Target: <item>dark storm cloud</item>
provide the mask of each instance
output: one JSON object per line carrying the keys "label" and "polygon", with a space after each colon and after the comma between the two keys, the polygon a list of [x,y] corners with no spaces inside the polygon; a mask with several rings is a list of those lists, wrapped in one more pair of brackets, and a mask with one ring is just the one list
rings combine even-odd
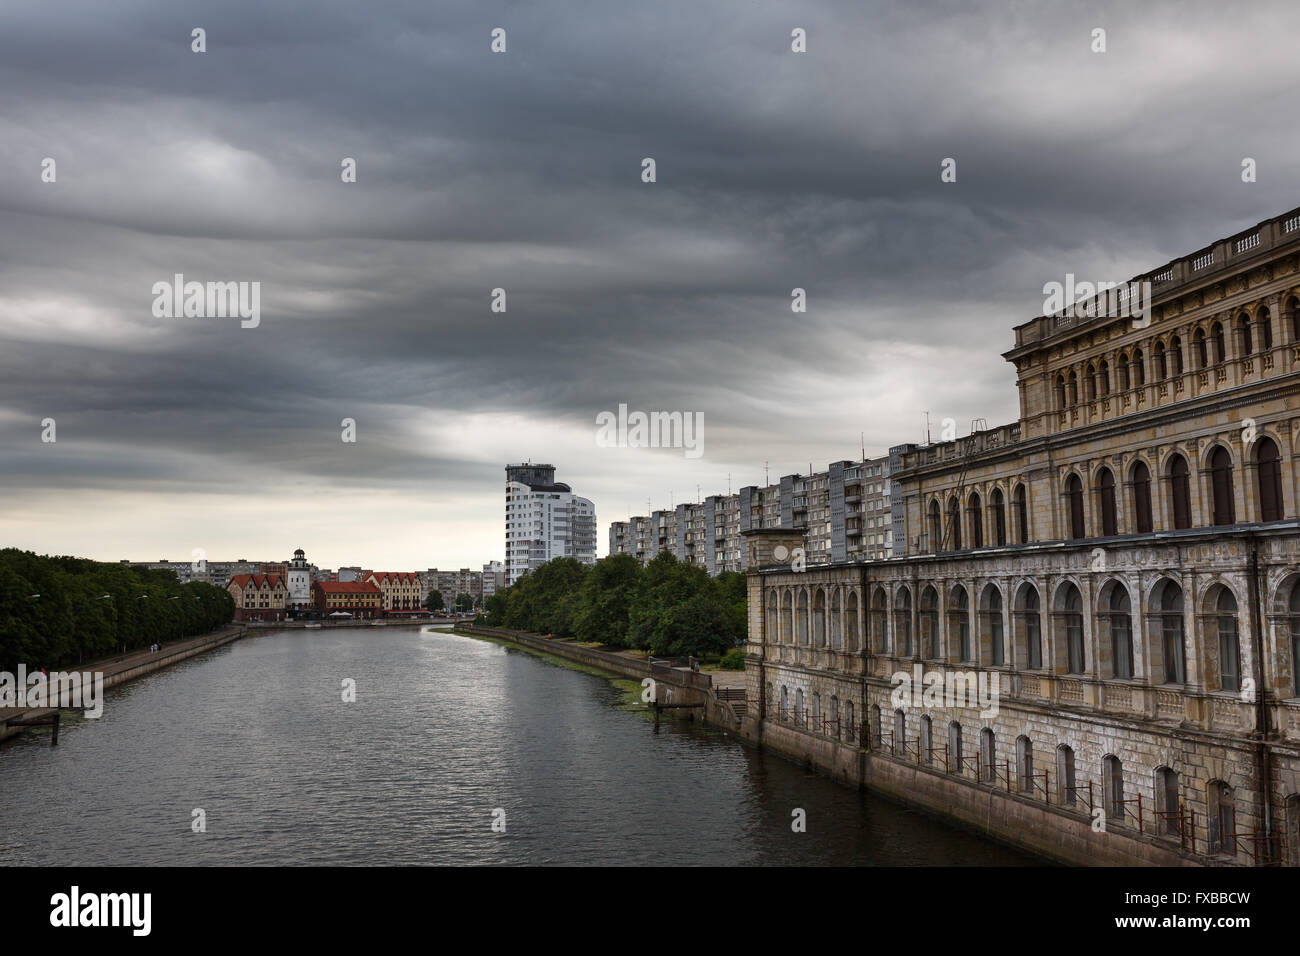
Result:
{"label": "dark storm cloud", "polygon": [[[676,465],[684,484],[757,481],[762,459],[778,474],[848,456],[862,431],[870,453],[917,436],[920,412],[996,423],[1016,416],[1009,328],[1042,310],[1042,284],[1066,274],[1121,280],[1297,204],[1297,132],[1283,117],[1299,71],[1290,42],[1300,14],[1284,2],[1234,12],[1213,4],[973,5],[760,4],[248,3],[29,4],[0,14],[0,442],[0,479],[11,489],[103,489],[147,482],[176,491],[310,481],[413,495],[500,481],[496,443],[544,458],[528,420],[591,431],[596,412],[618,406],[704,411],[710,434],[704,462]],[[189,279],[261,281],[262,324],[152,318],[150,286],[179,272]],[[591,455],[573,483],[640,501],[663,477]],[[520,434],[467,437],[451,424],[514,415]],[[43,416],[58,418],[61,440],[86,443],[63,457],[34,446]],[[361,423],[365,455],[349,455],[337,436],[344,416]],[[1241,157],[1260,161],[1259,183],[1240,183]],[[493,56],[488,31],[507,28],[509,52]],[[489,290],[505,287],[510,311],[489,313]],[[339,183],[342,157],[358,159],[358,183]],[[58,160],[58,184],[38,181],[43,156]],[[808,30],[809,53],[790,53],[791,28]],[[957,158],[958,183],[940,184],[939,162]],[[794,286],[808,290],[808,314],[789,311]],[[638,181],[644,156],[658,161],[658,183]],[[190,52],[190,29],[206,28],[208,53]],[[1107,29],[1108,52],[1089,52],[1091,29]]]}

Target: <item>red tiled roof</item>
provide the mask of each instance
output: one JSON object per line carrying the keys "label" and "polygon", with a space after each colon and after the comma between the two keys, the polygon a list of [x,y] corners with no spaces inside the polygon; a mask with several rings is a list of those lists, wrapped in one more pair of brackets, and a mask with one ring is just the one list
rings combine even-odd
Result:
{"label": "red tiled roof", "polygon": [[381,584],[385,582],[385,579],[394,579],[394,583],[413,584],[418,584],[418,577],[417,573],[411,572],[372,572],[370,576],[376,578]]}
{"label": "red tiled roof", "polygon": [[326,582],[316,582],[315,586],[327,593],[380,593],[378,588],[369,582],[345,582],[330,581]]}
{"label": "red tiled roof", "polygon": [[232,576],[228,586],[238,584],[242,589],[246,589],[251,581],[254,588],[260,589],[264,584],[272,589],[281,586],[280,575],[276,574],[269,575],[257,574],[242,574]]}

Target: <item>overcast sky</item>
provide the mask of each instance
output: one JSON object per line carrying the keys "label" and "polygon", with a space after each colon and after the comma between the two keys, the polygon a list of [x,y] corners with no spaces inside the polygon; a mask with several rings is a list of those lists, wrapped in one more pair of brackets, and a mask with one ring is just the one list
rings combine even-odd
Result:
{"label": "overcast sky", "polygon": [[[544,460],[596,507],[602,555],[610,521],[714,493],[855,456],[921,437],[923,416],[999,424],[1017,418],[1010,328],[1043,312],[1043,284],[1066,276],[1121,281],[1300,204],[1300,129],[1295,122],[1300,6],[1294,3],[977,3],[921,4],[698,2],[374,2],[63,0],[0,5],[0,483],[0,544],[105,559],[285,559],[299,546],[321,567],[452,568],[503,558],[504,464]],[[703,452],[596,447],[596,416],[623,403],[635,410],[704,413]],[[190,280],[260,281],[262,320],[154,317],[152,285],[178,273]],[[1258,161],[1258,183],[1241,182],[1242,158]],[[808,312],[791,312],[792,288],[807,289]],[[341,182],[342,158],[357,159],[357,183]],[[506,289],[507,312],[490,312],[491,289]],[[792,29],[807,30],[807,53],[791,52]],[[940,182],[944,158],[957,160],[957,183]],[[193,28],[205,28],[207,53],[191,52]],[[489,49],[494,27],[506,29],[506,53]],[[657,183],[642,183],[643,158],[655,158]],[[356,443],[341,441],[343,418],[356,420]],[[1096,27],[1106,29],[1106,53],[1091,52]],[[56,182],[41,181],[44,158],[56,160]],[[41,441],[45,418],[56,420],[56,442]]]}

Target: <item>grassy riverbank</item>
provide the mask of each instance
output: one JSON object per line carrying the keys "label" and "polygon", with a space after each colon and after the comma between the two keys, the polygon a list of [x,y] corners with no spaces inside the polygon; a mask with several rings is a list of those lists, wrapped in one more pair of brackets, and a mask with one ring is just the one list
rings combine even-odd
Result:
{"label": "grassy riverbank", "polygon": [[[486,635],[470,633],[453,628],[451,633],[500,646],[509,649],[525,653],[554,665],[607,680],[621,692],[621,698],[617,706],[619,710],[638,713],[649,719],[652,715],[650,709],[641,699],[643,688],[639,682],[605,669],[575,661],[507,640]],[[593,643],[584,644],[572,643],[601,650],[601,645]]]}

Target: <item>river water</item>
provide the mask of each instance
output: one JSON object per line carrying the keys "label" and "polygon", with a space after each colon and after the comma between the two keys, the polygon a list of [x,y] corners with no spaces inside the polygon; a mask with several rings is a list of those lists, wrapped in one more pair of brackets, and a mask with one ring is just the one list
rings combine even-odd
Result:
{"label": "river water", "polygon": [[[418,626],[267,631],[110,691],[100,720],[65,717],[56,749],[43,729],[0,746],[0,865],[365,865],[369,864],[1024,865],[1036,860],[876,797],[865,796],[699,725],[666,721],[658,732],[636,700],[635,685],[568,669],[519,650]],[[804,810],[806,832],[792,831],[793,811]],[[355,680],[356,702],[344,702],[343,681]],[[201,808],[207,832],[191,826]]]}

